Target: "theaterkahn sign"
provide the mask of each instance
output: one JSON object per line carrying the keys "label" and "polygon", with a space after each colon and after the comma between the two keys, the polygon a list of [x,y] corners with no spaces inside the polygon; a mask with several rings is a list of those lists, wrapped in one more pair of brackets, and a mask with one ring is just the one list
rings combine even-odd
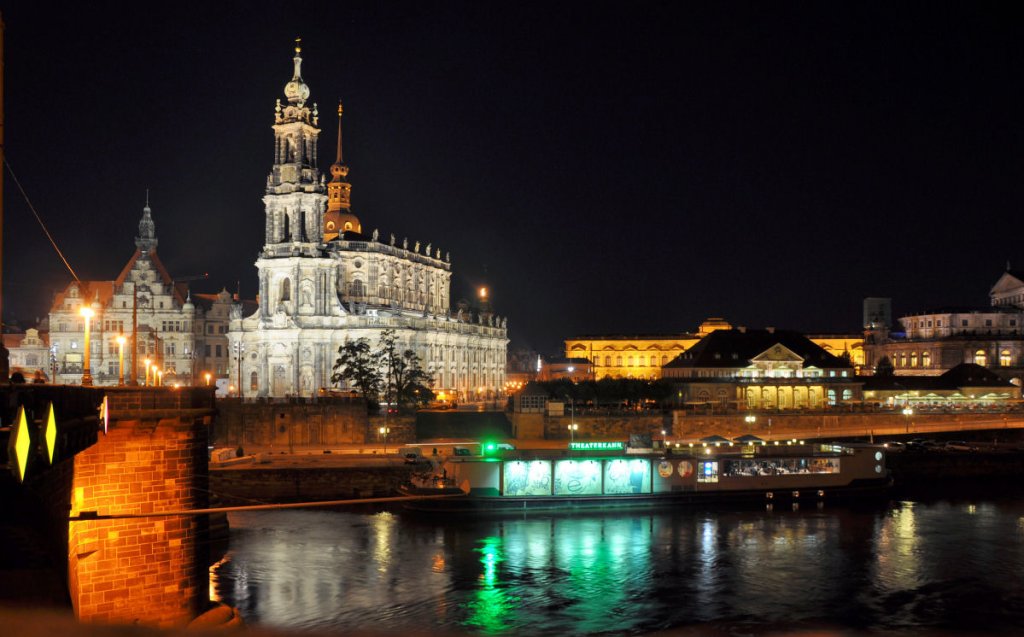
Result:
{"label": "theaterkahn sign", "polygon": [[581,451],[598,450],[606,451],[607,450],[622,451],[624,448],[624,443],[621,441],[587,441],[583,442],[570,442],[568,448],[571,450]]}

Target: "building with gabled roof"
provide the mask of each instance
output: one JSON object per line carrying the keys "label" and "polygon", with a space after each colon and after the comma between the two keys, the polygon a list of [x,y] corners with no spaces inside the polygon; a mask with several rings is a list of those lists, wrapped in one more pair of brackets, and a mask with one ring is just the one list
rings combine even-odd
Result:
{"label": "building with gabled roof", "polygon": [[692,347],[662,368],[662,376],[678,385],[677,395],[682,401],[697,405],[710,405],[725,409],[818,409],[861,402],[861,383],[855,376],[853,366],[848,360],[835,356],[801,334],[788,330],[739,328],[711,332]]}
{"label": "building with gabled roof", "polygon": [[[146,382],[147,377],[160,376],[164,384],[199,384],[206,381],[203,374],[210,373],[211,378],[226,375],[229,361],[225,327],[234,301],[229,294],[204,299],[197,308],[190,295],[187,282],[177,281],[171,276],[157,254],[158,242],[148,199],[140,221],[134,252],[114,280],[73,281],[55,295],[48,318],[50,358],[56,373],[54,382],[72,384],[82,383],[85,351],[85,320],[81,312],[84,307],[93,311],[90,326],[90,369],[94,385],[113,385],[119,382],[121,374],[121,348],[117,341],[118,336],[125,336],[123,356],[125,382]],[[207,316],[219,326],[217,332],[207,334]],[[152,365],[153,374],[147,374],[146,361]],[[219,356],[213,345],[219,342]]]}
{"label": "building with gabled roof", "polygon": [[962,363],[937,376],[905,375],[876,375],[865,379],[863,389],[865,402],[874,403],[885,407],[908,406],[912,408],[940,407],[945,408],[969,408],[1007,405],[1020,402],[1022,390],[989,369],[972,363]]}

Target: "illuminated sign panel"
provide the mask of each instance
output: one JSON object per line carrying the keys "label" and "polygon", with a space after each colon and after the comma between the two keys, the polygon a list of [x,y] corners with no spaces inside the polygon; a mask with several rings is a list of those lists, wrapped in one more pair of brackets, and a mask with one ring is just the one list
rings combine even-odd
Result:
{"label": "illuminated sign panel", "polygon": [[605,462],[605,484],[604,493],[609,494],[635,494],[651,492],[651,468],[650,461],[645,459],[616,459]]}
{"label": "illuminated sign panel", "polygon": [[503,462],[504,476],[503,495],[512,496],[536,496],[551,495],[552,491],[551,476],[551,462],[544,460],[522,461],[517,460]]}
{"label": "illuminated sign panel", "polygon": [[601,495],[601,462],[597,460],[560,460],[555,463],[554,491],[555,495]]}
{"label": "illuminated sign panel", "polygon": [[607,450],[622,451],[624,448],[624,443],[621,441],[589,441],[587,442],[572,442],[568,445],[570,450],[586,451],[587,450]]}

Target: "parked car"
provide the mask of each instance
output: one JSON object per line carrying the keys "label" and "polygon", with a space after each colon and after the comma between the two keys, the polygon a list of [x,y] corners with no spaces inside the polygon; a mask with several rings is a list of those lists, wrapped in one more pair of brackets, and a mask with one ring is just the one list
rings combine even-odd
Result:
{"label": "parked car", "polygon": [[977,451],[978,447],[965,441],[948,441],[945,445],[946,450],[961,451]]}

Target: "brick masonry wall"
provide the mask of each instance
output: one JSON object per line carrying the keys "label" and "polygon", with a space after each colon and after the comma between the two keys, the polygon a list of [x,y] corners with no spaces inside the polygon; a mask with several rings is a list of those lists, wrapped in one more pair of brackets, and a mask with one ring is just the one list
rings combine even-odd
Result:
{"label": "brick masonry wall", "polygon": [[290,448],[325,447],[346,444],[361,444],[367,441],[368,421],[366,404],[361,401],[337,400],[325,400],[314,403],[294,402],[243,402],[236,400],[222,400],[217,403],[218,410],[211,439],[216,446],[277,448],[284,450]]}
{"label": "brick masonry wall", "polygon": [[[83,622],[140,623],[164,627],[184,625],[204,609],[208,599],[205,546],[207,519],[203,516],[169,516],[69,522],[68,545],[69,588],[76,616]],[[202,416],[153,420],[113,421],[108,433],[100,436],[98,443],[75,457],[71,499],[71,516],[87,512],[109,515],[195,509],[208,507],[207,450],[207,424]],[[192,408],[203,406],[188,391],[136,390],[110,393],[112,407],[123,410]]]}
{"label": "brick masonry wall", "polygon": [[399,465],[391,467],[344,468],[270,468],[266,469],[234,468],[213,469],[210,473],[210,489],[217,504],[225,506],[264,503],[298,502],[371,497],[382,497],[398,495],[397,489],[400,484],[407,482],[414,468],[407,465]]}

